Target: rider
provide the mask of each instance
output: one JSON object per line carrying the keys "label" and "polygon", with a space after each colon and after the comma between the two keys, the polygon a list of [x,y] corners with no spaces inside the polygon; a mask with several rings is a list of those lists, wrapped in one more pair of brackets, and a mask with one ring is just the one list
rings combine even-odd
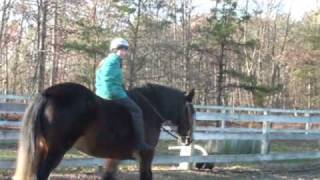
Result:
{"label": "rider", "polygon": [[144,141],[144,137],[143,118],[142,111],[140,108],[127,94],[124,87],[125,85],[122,70],[122,61],[127,55],[129,46],[128,41],[122,38],[116,38],[111,41],[110,48],[110,54],[100,62],[96,72],[96,84],[95,82],[96,90],[96,94],[101,97],[108,100],[113,100],[127,108],[130,112],[135,136],[135,145],[137,150],[149,150],[150,146]]}

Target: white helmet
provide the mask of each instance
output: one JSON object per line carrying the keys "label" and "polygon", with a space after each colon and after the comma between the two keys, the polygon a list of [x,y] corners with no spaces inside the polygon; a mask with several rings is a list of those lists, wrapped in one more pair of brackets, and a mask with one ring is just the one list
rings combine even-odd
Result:
{"label": "white helmet", "polygon": [[110,44],[110,50],[116,49],[120,47],[123,47],[128,48],[129,46],[129,45],[128,41],[122,38],[116,38],[112,40]]}

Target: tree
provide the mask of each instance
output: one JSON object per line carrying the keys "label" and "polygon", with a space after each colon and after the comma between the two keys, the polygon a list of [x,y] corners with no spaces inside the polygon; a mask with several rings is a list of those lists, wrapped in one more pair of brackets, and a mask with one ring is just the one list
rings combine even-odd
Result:
{"label": "tree", "polygon": [[85,66],[80,68],[77,74],[77,80],[84,82],[86,85],[92,89],[94,89],[95,75],[96,66],[98,61],[102,59],[106,55],[106,51],[109,46],[109,41],[108,37],[109,33],[109,30],[98,25],[93,22],[89,22],[84,19],[82,19],[76,22],[78,29],[76,36],[70,37],[65,44],[64,49],[79,52],[86,56],[87,62]]}
{"label": "tree", "polygon": [[265,102],[267,97],[276,93],[280,92],[283,88],[281,84],[274,86],[259,84],[257,77],[253,76],[254,75],[249,76],[245,73],[243,73],[231,70],[228,70],[227,73],[234,78],[238,79],[240,83],[231,85],[232,84],[227,85],[230,87],[231,86],[235,88],[240,88],[245,90],[251,93],[253,97],[254,105],[258,107],[264,107]]}
{"label": "tree", "polygon": [[5,54],[7,55],[3,56],[4,51],[2,50],[7,49],[7,43],[5,42],[6,28],[8,23],[8,19],[9,19],[12,2],[11,0],[4,0],[2,7],[1,21],[0,28],[0,64],[4,63],[1,61],[6,61],[4,62],[5,66],[5,78],[4,82],[5,86],[5,93],[7,93],[9,89],[9,69],[7,53]]}
{"label": "tree", "polygon": [[47,47],[46,43],[47,35],[47,18],[49,1],[45,0],[39,0],[38,3],[38,29],[38,50],[38,55],[39,71],[38,88],[38,92],[42,91],[44,89],[45,85],[45,74]]}
{"label": "tree", "polygon": [[235,38],[237,31],[241,24],[245,22],[249,19],[247,14],[240,16],[237,11],[237,2],[232,0],[225,0],[221,1],[216,1],[215,8],[213,8],[211,12],[213,14],[208,19],[208,26],[205,30],[206,35],[211,43],[211,46],[218,48],[218,54],[214,57],[217,61],[217,78],[216,82],[217,90],[216,102],[219,106],[223,104],[223,98],[225,93],[226,69],[227,63],[227,54],[234,53],[232,54],[236,55],[240,53],[236,50],[240,47],[249,43],[245,42],[240,44]]}
{"label": "tree", "polygon": [[299,94],[301,95],[296,97],[296,102],[300,104],[305,107],[313,108],[315,104],[319,102],[319,92],[316,90],[320,87],[319,80],[320,74],[318,70],[320,68],[320,64],[318,60],[320,56],[319,50],[320,48],[318,40],[320,39],[319,30],[319,16],[317,11],[308,14],[304,17],[303,21],[295,26],[295,30],[301,35],[293,41],[296,50],[288,52],[286,58],[291,60],[293,62],[287,62],[292,80],[291,88],[293,85],[295,94]]}

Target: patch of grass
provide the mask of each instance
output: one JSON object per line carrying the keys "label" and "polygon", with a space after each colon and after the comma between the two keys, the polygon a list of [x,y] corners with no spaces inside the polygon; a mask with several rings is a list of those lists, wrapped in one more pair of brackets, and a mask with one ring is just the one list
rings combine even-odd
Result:
{"label": "patch of grass", "polygon": [[[270,152],[293,152],[314,151],[320,151],[319,141],[273,141],[271,144],[270,148]],[[18,143],[8,142],[0,142],[0,159],[7,160],[14,159],[16,158],[17,144]],[[175,141],[160,141],[156,148],[156,154],[159,155],[179,155],[179,150],[168,150],[169,145],[170,146],[179,146],[179,144]],[[91,157],[74,149],[72,149],[66,154],[64,158],[80,158]],[[195,144],[199,145],[205,148],[209,153],[210,154],[216,154],[214,149],[218,149],[213,145],[209,145],[207,141],[196,141]],[[193,154],[198,155],[202,154],[199,151],[195,150]]]}
{"label": "patch of grass", "polygon": [[271,142],[271,152],[293,152],[316,151],[320,151],[320,145],[319,141],[275,141]]}
{"label": "patch of grass", "polygon": [[160,172],[156,172],[156,176],[155,177],[159,178],[157,179],[168,180],[196,180],[194,179],[201,180],[212,180],[213,178],[217,178],[217,175],[210,173],[204,173],[189,171],[158,171]]}
{"label": "patch of grass", "polygon": [[[10,149],[6,148],[8,149],[1,149],[0,154],[0,160],[12,160],[16,159],[17,153],[17,149],[13,149],[9,148]],[[74,158],[72,159],[80,158],[84,158],[91,157],[74,149],[73,149],[69,151],[65,154],[64,158],[67,159],[69,159]]]}
{"label": "patch of grass", "polygon": [[2,177],[10,177],[14,174],[14,170],[10,170],[0,169],[0,179],[5,179]]}
{"label": "patch of grass", "polygon": [[16,150],[8,149],[2,149],[0,152],[0,160],[11,160],[16,158],[16,152],[17,154]]}
{"label": "patch of grass", "polygon": [[16,141],[0,141],[0,149],[17,149],[18,146]]}
{"label": "patch of grass", "polygon": [[68,173],[72,174],[74,173],[79,174],[79,173],[83,174],[90,173],[96,173],[98,167],[68,167],[66,168],[56,168],[54,171],[54,173],[65,174],[63,173]]}
{"label": "patch of grass", "polygon": [[64,158],[69,159],[74,158],[72,159],[81,158],[87,158],[92,156],[90,156],[85,154],[75,149],[73,149],[69,151],[65,154]]}
{"label": "patch of grass", "polygon": [[284,160],[280,161],[275,161],[269,162],[271,161],[265,162],[253,162],[233,163],[223,163],[215,165],[219,168],[228,169],[238,169],[249,170],[268,169],[276,170],[279,169],[292,169],[304,167],[311,167],[315,165],[319,165],[319,161],[317,160]]}
{"label": "patch of grass", "polygon": [[157,146],[156,149],[156,154],[167,155],[179,155],[179,150],[168,150],[168,147],[171,146],[179,146],[179,144],[175,141],[169,140],[171,141],[160,141]]}
{"label": "patch of grass", "polygon": [[[259,163],[239,163],[217,164],[216,167],[227,169],[238,168],[248,170],[256,170],[262,167],[268,167],[273,166],[279,169],[288,168],[297,168],[305,166],[309,166],[311,167],[319,161],[316,160],[292,160],[288,161],[267,162]],[[292,152],[315,151],[320,151],[319,141],[273,141],[270,148],[270,152]],[[17,144],[15,143],[0,142],[0,160],[14,160],[16,157]],[[179,144],[175,141],[160,141],[156,149],[156,155],[179,155],[179,150],[168,150],[168,146],[178,146]],[[77,173],[75,172],[84,173],[94,173],[97,167],[71,167],[69,168],[64,168],[55,170],[60,173]],[[71,149],[64,157],[65,159],[76,158],[84,158],[91,157],[74,149]],[[126,171],[130,171],[137,170],[137,166],[129,166],[121,165],[121,170]],[[209,148],[210,146],[207,141],[197,141],[194,143],[203,146],[201,147]],[[157,169],[172,169],[173,166],[153,166]],[[198,151],[193,151],[197,156],[201,153]],[[213,148],[210,154],[215,154]]]}
{"label": "patch of grass", "polygon": [[[17,152],[17,143],[7,142],[1,142],[0,145],[0,160],[12,160],[16,158]],[[158,145],[156,149],[156,154],[169,155],[178,155],[179,153],[179,151],[169,151],[168,148],[170,146],[176,146],[178,145],[176,141],[161,141]],[[64,158],[68,159],[75,158],[83,158],[92,157],[74,149],[72,149],[66,153],[64,157]]]}

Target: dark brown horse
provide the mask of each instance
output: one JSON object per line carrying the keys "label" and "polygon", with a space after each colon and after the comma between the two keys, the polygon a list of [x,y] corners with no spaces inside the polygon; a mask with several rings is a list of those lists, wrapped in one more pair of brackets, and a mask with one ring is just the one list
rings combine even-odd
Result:
{"label": "dark brown horse", "polygon": [[151,167],[154,154],[154,150],[158,142],[162,123],[166,120],[170,120],[173,124],[177,125],[178,134],[185,139],[187,143],[191,143],[193,116],[194,111],[191,103],[194,93],[193,91],[186,95],[181,91],[171,88],[158,85],[149,84],[143,87],[134,89],[129,92],[129,96],[141,107],[144,117],[145,141],[152,146],[153,150],[141,152],[143,151],[138,152],[133,149],[134,145],[133,131],[130,121],[131,116],[125,108],[112,101],[107,101],[100,98],[87,88],[78,84],[70,83],[65,83],[50,87],[37,96],[27,109],[23,118],[23,124],[20,138],[16,172],[14,178],[16,180],[44,180],[48,178],[51,172],[59,163],[62,160],[63,156],[70,148],[75,147],[81,151],[93,156],[107,159],[106,168],[104,179],[109,180],[114,179],[114,174],[117,169],[118,161],[126,159],[134,159],[139,160],[140,166],[140,180],[151,180],[152,176]]}

